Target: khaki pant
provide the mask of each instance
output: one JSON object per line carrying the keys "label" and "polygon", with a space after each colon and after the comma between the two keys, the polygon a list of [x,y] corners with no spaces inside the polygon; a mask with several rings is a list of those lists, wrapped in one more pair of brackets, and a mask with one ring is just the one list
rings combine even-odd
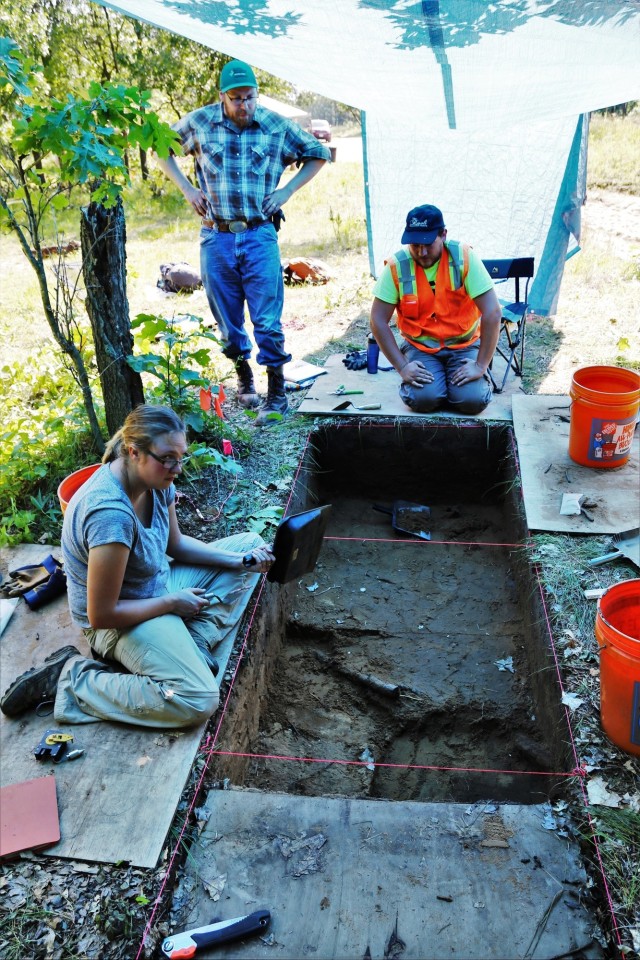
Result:
{"label": "khaki pant", "polygon": [[[167,615],[146,621],[126,631],[112,629],[84,630],[88,643],[99,655],[118,662],[130,672],[124,673],[98,661],[77,656],[66,663],[59,680],[54,711],[55,721],[78,724],[107,720],[152,727],[185,727],[203,722],[216,711],[219,701],[219,690],[210,668],[211,651],[225,639],[235,639],[244,612],[261,574],[177,564],[172,565],[168,586],[169,592],[191,587],[203,588],[213,596],[210,604],[198,616],[185,621],[176,615]],[[215,545],[221,549],[244,554],[264,542],[256,533],[244,533],[217,541]]]}

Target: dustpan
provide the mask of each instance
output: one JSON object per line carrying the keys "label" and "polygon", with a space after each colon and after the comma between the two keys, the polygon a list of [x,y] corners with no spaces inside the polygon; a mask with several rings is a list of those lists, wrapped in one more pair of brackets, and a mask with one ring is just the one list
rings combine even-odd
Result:
{"label": "dustpan", "polygon": [[373,504],[373,509],[391,516],[393,529],[398,533],[404,533],[425,540],[431,540],[430,532],[426,528],[426,522],[431,514],[430,508],[424,505],[402,500],[396,500],[390,508],[379,504]]}
{"label": "dustpan", "polygon": [[588,561],[588,566],[594,566],[603,564],[621,557],[625,557],[635,564],[636,566],[640,567],[640,529],[636,528],[616,535],[614,539],[615,545],[614,550],[606,554],[592,559]]}

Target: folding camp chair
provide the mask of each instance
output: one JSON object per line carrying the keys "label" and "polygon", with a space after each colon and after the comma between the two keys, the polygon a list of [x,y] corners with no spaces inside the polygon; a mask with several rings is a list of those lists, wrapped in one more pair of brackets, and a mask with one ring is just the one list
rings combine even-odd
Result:
{"label": "folding camp chair", "polygon": [[[523,372],[529,285],[534,272],[534,258],[530,257],[520,258],[488,259],[482,260],[493,281],[498,284],[513,280],[515,287],[515,300],[509,303],[507,299],[499,298],[502,312],[500,335],[496,351],[506,361],[506,368],[499,387],[493,374],[491,365],[489,371],[494,393],[502,393],[511,369],[516,376],[522,376]],[[521,281],[524,281],[522,298],[521,295]]]}

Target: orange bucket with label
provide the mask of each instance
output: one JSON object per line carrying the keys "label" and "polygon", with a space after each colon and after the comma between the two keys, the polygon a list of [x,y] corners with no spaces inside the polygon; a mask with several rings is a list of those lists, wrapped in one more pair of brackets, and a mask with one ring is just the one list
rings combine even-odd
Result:
{"label": "orange bucket with label", "polygon": [[594,633],[600,649],[601,724],[606,734],[615,744],[627,752],[640,756],[640,579],[630,579],[610,587],[599,600]]}
{"label": "orange bucket with label", "polygon": [[590,366],[576,371],[573,377],[570,393],[572,399],[569,444],[569,456],[576,462],[587,467],[606,468],[620,467],[629,459],[640,402],[640,374],[630,369],[604,366]]}
{"label": "orange bucket with label", "polygon": [[60,484],[57,490],[57,494],[63,516],[71,498],[77,491],[95,472],[102,464],[99,463],[81,468],[66,477]]}

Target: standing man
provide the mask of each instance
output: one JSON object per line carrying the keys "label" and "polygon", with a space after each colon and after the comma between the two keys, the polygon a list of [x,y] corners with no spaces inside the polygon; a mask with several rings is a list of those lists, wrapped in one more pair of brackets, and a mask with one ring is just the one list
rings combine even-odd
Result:
{"label": "standing man", "polygon": [[[238,379],[238,400],[246,409],[260,406],[249,361],[253,347],[244,325],[244,307],[246,301],[258,348],[257,363],[267,367],[268,391],[257,418],[257,425],[265,424],[273,414],[285,414],[288,408],[282,366],[292,358],[285,348],[281,322],[284,299],[283,277],[276,233],[282,217],[281,208],[295,192],[311,180],[330,157],[327,148],[293,122],[259,105],[256,77],[248,64],[235,60],[226,64],[221,71],[219,102],[194,110],[172,126],[180,137],[184,153],[195,158],[198,187],[194,187],[180,169],[174,156],[158,161],[162,170],[178,187],[201,219],[201,274],[211,310],[219,328],[224,355],[234,361]],[[278,186],[284,169],[295,162],[301,169],[282,187]]]}
{"label": "standing man", "polygon": [[[431,412],[446,403],[460,413],[477,414],[491,401],[492,389],[487,370],[495,352],[500,330],[501,310],[492,281],[482,261],[470,247],[459,242],[446,240],[447,232],[441,211],[433,205],[422,205],[409,211],[401,243],[409,245],[390,257],[375,285],[370,320],[371,329],[382,351],[401,376],[400,397],[414,412]],[[399,347],[389,325],[395,309],[403,343]]]}

